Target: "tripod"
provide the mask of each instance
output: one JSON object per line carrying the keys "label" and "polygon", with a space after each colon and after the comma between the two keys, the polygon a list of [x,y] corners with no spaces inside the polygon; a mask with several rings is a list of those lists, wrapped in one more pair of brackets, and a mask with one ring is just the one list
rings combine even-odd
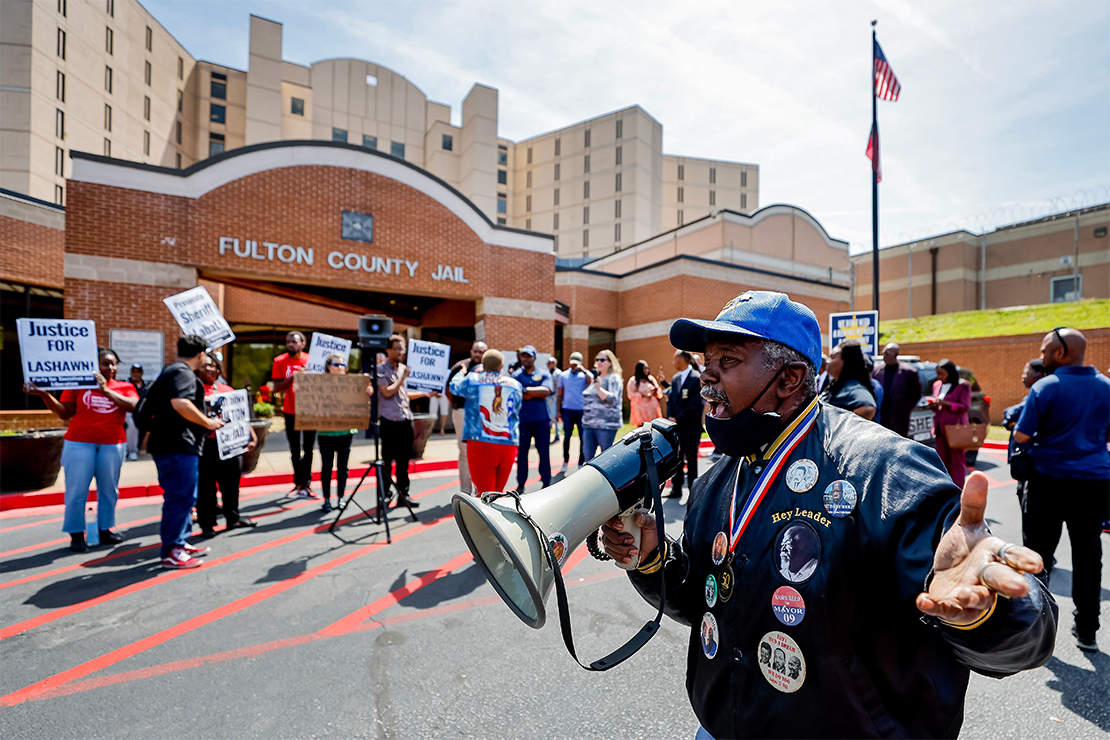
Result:
{"label": "tripod", "polygon": [[[368,359],[376,349],[360,341],[362,352],[362,369],[364,373],[369,372],[374,392],[371,396],[371,405],[369,429],[374,438],[374,457],[345,501],[339,508],[336,518],[328,528],[329,533],[333,533],[349,505],[354,504],[367,518],[371,518],[371,514],[355,500],[355,495],[372,469],[375,474],[377,497],[376,513],[374,517],[375,524],[384,524],[387,544],[392,544],[388,518],[388,506],[390,498],[387,494],[387,488],[385,484],[385,475],[380,450],[380,427],[378,419],[377,363]],[[412,521],[417,522],[418,518],[409,504],[407,495],[404,502]]]}

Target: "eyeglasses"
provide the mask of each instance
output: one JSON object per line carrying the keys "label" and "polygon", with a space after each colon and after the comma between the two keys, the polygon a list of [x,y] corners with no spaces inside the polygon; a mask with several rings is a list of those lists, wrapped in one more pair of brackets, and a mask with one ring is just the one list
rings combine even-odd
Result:
{"label": "eyeglasses", "polygon": [[1068,347],[1064,338],[1060,333],[1060,329],[1065,329],[1068,327],[1061,326],[1051,329],[1057,339],[1063,347],[1066,355],[1068,352]]}
{"label": "eyeglasses", "polygon": [[609,358],[601,357],[597,359],[597,362],[610,362]]}
{"label": "eyeglasses", "polygon": [[346,367],[346,364],[341,362],[331,362],[327,364],[330,367]]}

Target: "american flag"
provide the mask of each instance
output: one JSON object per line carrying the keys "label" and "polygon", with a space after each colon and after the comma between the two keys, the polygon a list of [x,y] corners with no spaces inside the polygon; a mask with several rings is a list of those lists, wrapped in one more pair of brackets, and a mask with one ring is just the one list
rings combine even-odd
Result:
{"label": "american flag", "polygon": [[882,180],[879,151],[878,130],[877,124],[874,124],[868,142],[866,152],[867,157],[872,161],[872,169],[875,174],[877,183]]}
{"label": "american flag", "polygon": [[877,40],[874,43],[874,95],[882,100],[897,101],[901,87]]}

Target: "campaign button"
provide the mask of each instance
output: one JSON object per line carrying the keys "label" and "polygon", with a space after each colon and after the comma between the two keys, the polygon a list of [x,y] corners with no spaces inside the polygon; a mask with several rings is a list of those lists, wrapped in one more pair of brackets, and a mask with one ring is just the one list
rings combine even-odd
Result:
{"label": "campaign button", "polygon": [[808,459],[800,459],[791,464],[787,470],[785,478],[788,488],[792,491],[798,493],[806,492],[813,488],[819,477],[818,465],[813,461]]}
{"label": "campaign button", "polygon": [[720,602],[725,603],[730,599],[733,592],[734,584],[734,574],[731,566],[726,565],[718,578],[717,589],[718,598]]}
{"label": "campaign button", "polygon": [[555,532],[549,538],[553,553],[560,567],[564,565],[567,556],[568,540],[561,532]]}
{"label": "campaign button", "polygon": [[715,577],[710,573],[705,580],[705,600],[708,607],[711,608],[717,603],[718,597],[718,586]]}
{"label": "campaign button", "polygon": [[758,665],[765,679],[775,688],[784,693],[793,693],[801,687],[805,680],[806,670],[804,655],[795,641],[787,635],[781,632],[773,631],[763,636],[758,646],[759,654]]}
{"label": "campaign button", "polygon": [[836,518],[843,518],[852,512],[857,502],[857,492],[853,485],[845,480],[836,480],[826,488],[823,498],[824,507],[829,514]]}
{"label": "campaign button", "polygon": [[711,558],[714,565],[720,565],[724,560],[727,553],[728,543],[728,536],[722,531],[715,536],[712,547]]}
{"label": "campaign button", "polygon": [[803,620],[805,612],[805,605],[803,597],[797,590],[789,586],[782,586],[775,591],[772,600],[772,608],[775,615],[783,624],[793,626],[799,624]]}
{"label": "campaign button", "polygon": [[701,625],[700,638],[704,654],[709,659],[713,659],[717,653],[719,648],[719,634],[717,622],[714,615],[710,612],[706,612],[703,616]]}

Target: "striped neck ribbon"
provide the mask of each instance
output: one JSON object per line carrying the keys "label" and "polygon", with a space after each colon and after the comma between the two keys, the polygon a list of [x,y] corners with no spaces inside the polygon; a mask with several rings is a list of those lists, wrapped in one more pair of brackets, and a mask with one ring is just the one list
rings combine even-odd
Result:
{"label": "striped neck ribbon", "polygon": [[818,400],[816,396],[804,410],[779,436],[772,444],[764,455],[765,467],[748,497],[738,518],[736,512],[736,502],[742,466],[738,465],[736,480],[730,506],[730,538],[729,553],[733,552],[752,517],[770,488],[788,457],[813,426],[819,413]]}

